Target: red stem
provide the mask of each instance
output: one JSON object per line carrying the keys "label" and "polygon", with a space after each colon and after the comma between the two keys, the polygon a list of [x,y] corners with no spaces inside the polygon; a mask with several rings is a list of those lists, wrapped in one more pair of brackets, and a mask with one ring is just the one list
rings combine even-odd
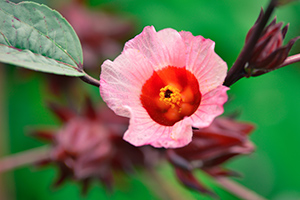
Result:
{"label": "red stem", "polygon": [[92,77],[85,73],[85,75],[79,78],[82,80],[87,83],[91,85],[93,85],[97,87],[101,86],[100,85],[100,81]]}
{"label": "red stem", "polygon": [[2,173],[11,170],[28,165],[33,164],[42,160],[50,158],[50,147],[48,146],[42,146],[44,147],[40,147],[32,149],[11,155],[1,159],[0,162],[0,173]]}
{"label": "red stem", "polygon": [[242,199],[253,200],[266,200],[265,198],[257,194],[253,191],[231,180],[227,178],[220,178],[216,179],[216,182],[225,189],[233,194],[238,197]]}
{"label": "red stem", "polygon": [[300,54],[298,54],[291,56],[287,57],[283,63],[277,68],[279,68],[292,64],[298,62],[300,62]]}

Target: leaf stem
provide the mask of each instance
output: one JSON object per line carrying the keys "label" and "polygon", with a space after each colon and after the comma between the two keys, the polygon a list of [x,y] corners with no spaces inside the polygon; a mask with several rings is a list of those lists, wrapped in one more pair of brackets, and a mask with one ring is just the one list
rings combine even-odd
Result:
{"label": "leaf stem", "polygon": [[242,199],[257,200],[266,200],[265,198],[259,195],[253,191],[231,180],[227,178],[221,177],[223,178],[219,178],[215,179],[218,184],[225,189],[238,197]]}
{"label": "leaf stem", "polygon": [[90,76],[84,72],[86,74],[84,76],[80,77],[80,79],[87,83],[91,85],[93,85],[97,87],[101,86],[100,85],[100,81]]}
{"label": "leaf stem", "polygon": [[8,156],[4,158],[0,159],[0,173],[2,173],[11,170],[28,165],[35,163],[42,160],[50,158],[50,147],[48,146],[41,146],[43,147],[39,147],[11,155]]}
{"label": "leaf stem", "polygon": [[274,9],[277,5],[278,4],[278,0],[271,0],[268,6],[266,11],[263,15],[261,19],[257,22],[256,27],[253,31],[253,33],[246,44],[244,46],[236,61],[230,69],[225,80],[223,85],[227,86],[228,87],[235,83],[237,81],[242,78],[246,75],[245,68],[244,68],[246,64],[251,57],[252,52],[260,36],[270,17]]}

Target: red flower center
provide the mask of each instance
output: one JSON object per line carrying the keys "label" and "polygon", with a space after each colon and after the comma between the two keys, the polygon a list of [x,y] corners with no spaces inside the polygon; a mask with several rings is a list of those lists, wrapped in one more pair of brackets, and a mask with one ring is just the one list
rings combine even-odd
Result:
{"label": "red flower center", "polygon": [[142,88],[140,99],[143,106],[146,110],[152,119],[159,124],[166,126],[173,126],[177,122],[181,120],[186,116],[190,116],[196,111],[200,104],[201,98],[201,94],[199,89],[199,85],[197,80],[193,74],[184,68],[180,68],[169,66],[157,71],[154,71],[152,75],[145,83]]}

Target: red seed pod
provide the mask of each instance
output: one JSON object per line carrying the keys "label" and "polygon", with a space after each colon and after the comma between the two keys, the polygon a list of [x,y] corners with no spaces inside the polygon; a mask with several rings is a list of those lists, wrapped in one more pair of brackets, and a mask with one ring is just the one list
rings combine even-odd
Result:
{"label": "red seed pod", "polygon": [[[283,22],[277,23],[275,17],[272,22],[264,29],[252,52],[251,57],[247,64],[246,69],[248,76],[257,76],[274,70],[279,68],[279,67],[284,61],[287,57],[293,45],[299,38],[299,36],[291,40],[287,44],[283,46],[283,41],[287,32],[289,24],[282,28]],[[246,38],[246,43],[247,43],[257,25],[261,19],[262,13],[261,13],[257,21],[253,27],[249,31]]]}
{"label": "red seed pod", "polygon": [[140,167],[148,168],[154,166],[159,157],[160,151],[148,146],[141,147],[137,148],[123,140],[123,135],[127,128],[129,123],[127,118],[117,116],[109,109],[105,107],[101,107],[101,109],[94,109],[90,102],[88,101],[81,115],[77,115],[69,109],[53,104],[50,105],[53,112],[64,122],[64,126],[57,131],[51,130],[34,130],[32,134],[38,138],[43,139],[52,143],[52,149],[50,158],[39,163],[40,165],[53,164],[59,168],[60,174],[54,186],[58,186],[68,178],[83,184],[82,189],[83,193],[87,192],[88,186],[91,180],[100,180],[107,189],[111,190],[113,186],[113,173],[117,171],[125,173],[133,172],[135,168]]}
{"label": "red seed pod", "polygon": [[174,149],[167,149],[167,158],[175,167],[177,176],[182,183],[188,187],[195,189],[201,192],[211,193],[192,175],[193,170],[200,169],[214,177],[236,175],[236,173],[222,168],[221,165],[229,159],[239,155],[250,154],[254,149],[254,145],[248,140],[248,135],[253,131],[254,127],[252,124],[239,122],[232,119],[222,118],[216,118],[209,127],[197,130],[194,130],[194,136],[192,142],[188,145],[182,148]]}

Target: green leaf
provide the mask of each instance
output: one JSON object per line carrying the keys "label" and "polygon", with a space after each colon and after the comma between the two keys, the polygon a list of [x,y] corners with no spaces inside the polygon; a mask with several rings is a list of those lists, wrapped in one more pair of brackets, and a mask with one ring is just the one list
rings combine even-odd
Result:
{"label": "green leaf", "polygon": [[0,62],[8,63],[22,67],[43,72],[65,75],[72,76],[83,76],[84,74],[82,69],[83,63],[83,58],[81,45],[77,35],[69,23],[56,11],[49,8],[49,7],[32,2],[22,2],[18,4],[15,4],[6,0],[0,0]]}

